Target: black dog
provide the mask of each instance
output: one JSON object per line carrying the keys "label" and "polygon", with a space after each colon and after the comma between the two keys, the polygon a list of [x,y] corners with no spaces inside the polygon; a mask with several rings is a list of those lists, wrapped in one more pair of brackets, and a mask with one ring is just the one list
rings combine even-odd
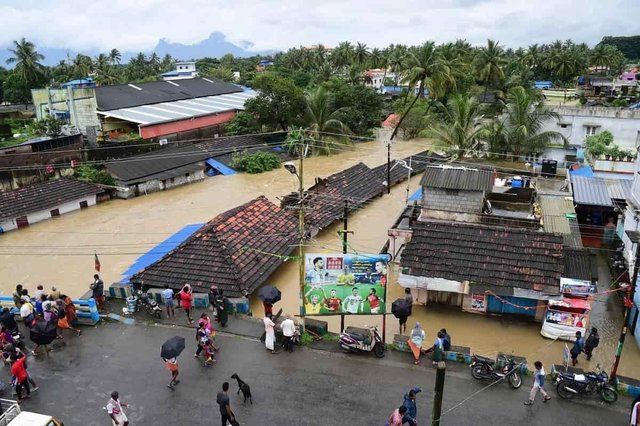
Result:
{"label": "black dog", "polygon": [[239,387],[237,394],[238,394],[242,391],[244,398],[243,404],[244,402],[245,404],[248,398],[250,402],[252,405],[252,398],[251,394],[250,387],[248,384],[241,380],[237,373],[234,373],[231,377],[232,379],[236,379]]}

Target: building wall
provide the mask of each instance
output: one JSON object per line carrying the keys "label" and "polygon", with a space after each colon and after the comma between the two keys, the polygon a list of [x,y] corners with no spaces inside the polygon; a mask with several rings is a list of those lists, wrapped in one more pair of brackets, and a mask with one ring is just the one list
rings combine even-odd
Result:
{"label": "building wall", "polygon": [[[86,201],[88,206],[92,206],[96,204],[97,199],[96,195],[89,196],[71,201],[50,209],[38,211],[27,215],[28,223],[31,224],[44,220],[50,219],[52,217],[51,212],[53,210],[58,209],[60,215],[80,209],[80,202]],[[0,222],[0,225],[5,232],[10,230],[17,229],[16,217],[11,219]]]}
{"label": "building wall", "polygon": [[427,218],[460,221],[478,222],[482,211],[484,200],[484,192],[480,191],[463,191],[465,190],[453,191],[423,187],[421,219]]}
{"label": "building wall", "polygon": [[200,128],[218,125],[230,122],[235,117],[236,113],[235,111],[228,111],[217,114],[199,117],[183,120],[140,127],[140,134],[142,138],[147,139],[154,138],[166,135],[170,135]]}
{"label": "building wall", "polygon": [[551,108],[560,115],[560,120],[550,119],[544,123],[542,131],[555,131],[564,135],[569,141],[569,145],[584,146],[588,126],[597,125],[594,129],[596,134],[606,130],[610,131],[614,137],[614,143],[624,149],[634,149],[640,127],[640,110],[634,110],[618,108],[600,107],[579,107],[560,106]]}
{"label": "building wall", "polygon": [[124,199],[132,198],[137,195],[143,195],[168,189],[202,180],[205,178],[205,177],[204,164],[202,169],[188,175],[176,176],[176,177],[163,180],[154,179],[138,184],[129,186],[127,191],[116,191],[116,197]]}
{"label": "building wall", "polygon": [[[87,126],[100,126],[100,122],[96,113],[97,107],[94,88],[68,88],[63,89],[35,89],[31,91],[35,110],[37,118],[41,119],[46,116],[49,108],[49,96],[51,100],[51,107],[56,110],[70,112],[70,123],[75,126],[85,135]],[[73,106],[76,110],[70,109],[70,90],[74,100]]]}

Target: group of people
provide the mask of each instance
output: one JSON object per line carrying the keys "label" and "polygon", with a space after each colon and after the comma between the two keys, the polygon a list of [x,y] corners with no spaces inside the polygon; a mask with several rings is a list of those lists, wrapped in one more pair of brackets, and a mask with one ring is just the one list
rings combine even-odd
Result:
{"label": "group of people", "polygon": [[[299,336],[299,331],[292,318],[287,315],[280,324],[283,336],[283,340],[282,345],[284,350],[291,353]],[[265,316],[263,319],[265,330],[265,345],[266,349],[271,351],[271,353],[279,353],[276,349],[276,334],[275,332],[276,324],[271,316]]]}
{"label": "group of people", "polygon": [[593,351],[599,345],[600,339],[597,328],[593,326],[589,335],[585,341],[580,331],[576,331],[576,339],[573,346],[570,350],[572,365],[575,366],[578,362],[578,356],[582,353],[586,353],[587,360],[591,359]]}
{"label": "group of people", "polygon": [[[178,306],[184,310],[188,324],[192,324],[195,322],[192,317],[193,304],[193,290],[189,284],[185,284],[179,292],[175,293],[167,284],[161,294],[168,318],[175,318],[175,299],[178,303]],[[208,295],[209,301],[214,310],[214,316],[218,322],[222,327],[226,326],[228,319],[228,299],[223,295],[223,290],[219,289],[214,285],[211,285]]]}
{"label": "group of people", "polygon": [[402,405],[393,412],[389,418],[386,426],[401,426],[406,423],[410,426],[417,426],[417,412],[416,395],[421,392],[421,388],[415,387],[406,394],[404,396]]}
{"label": "group of people", "polygon": [[426,335],[419,322],[417,322],[411,332],[408,340],[408,344],[414,357],[414,364],[420,364],[420,358],[423,353],[425,354],[431,352],[433,353],[433,358],[432,360],[434,365],[443,360],[444,352],[451,350],[451,338],[446,329],[443,328],[438,332],[433,344],[430,348],[424,349],[423,345],[426,338]]}

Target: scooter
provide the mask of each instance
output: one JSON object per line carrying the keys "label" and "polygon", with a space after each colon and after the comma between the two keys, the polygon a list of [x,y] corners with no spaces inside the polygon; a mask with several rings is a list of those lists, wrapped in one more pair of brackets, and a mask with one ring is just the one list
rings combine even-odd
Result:
{"label": "scooter", "polygon": [[583,374],[578,374],[559,372],[556,381],[556,389],[559,396],[564,399],[571,399],[576,395],[584,395],[588,396],[598,392],[604,402],[611,403],[617,401],[617,393],[614,387],[608,383],[608,376],[605,372],[601,371],[598,364],[595,372],[586,372]]}
{"label": "scooter", "polygon": [[162,309],[149,293],[143,293],[140,289],[136,293],[136,300],[137,310],[140,310],[141,306],[144,306],[145,310],[151,315],[156,317],[157,319],[161,319]]}
{"label": "scooter", "polygon": [[477,355],[473,355],[470,367],[472,368],[471,373],[474,378],[478,380],[487,380],[498,381],[507,378],[509,383],[512,388],[517,389],[522,385],[522,378],[513,359],[505,356],[507,363],[501,370],[494,369],[495,360],[485,357]]}
{"label": "scooter", "polygon": [[366,328],[347,327],[341,334],[339,340],[340,347],[344,352],[349,353],[364,351],[368,352],[373,351],[376,357],[380,358],[384,357],[386,348],[376,326],[370,327],[365,326]]}

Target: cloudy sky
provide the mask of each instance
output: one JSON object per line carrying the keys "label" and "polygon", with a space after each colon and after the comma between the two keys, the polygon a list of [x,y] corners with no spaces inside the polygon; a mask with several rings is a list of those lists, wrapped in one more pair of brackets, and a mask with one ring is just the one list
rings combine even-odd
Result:
{"label": "cloudy sky", "polygon": [[514,47],[570,38],[577,42],[597,43],[604,35],[631,35],[640,33],[640,0],[309,0],[82,0],[0,0],[0,47],[8,46],[13,40],[25,37],[40,46],[63,48],[79,51],[91,49],[107,50],[115,47],[122,51],[148,51],[162,38],[174,43],[193,44],[206,39],[213,32],[219,31],[235,44],[252,43],[255,51],[278,49],[321,43],[331,47],[343,40],[364,42],[368,45],[381,47],[393,43],[415,44],[428,40],[443,42],[463,38],[474,44],[483,44],[488,37],[498,40],[504,45]]}

